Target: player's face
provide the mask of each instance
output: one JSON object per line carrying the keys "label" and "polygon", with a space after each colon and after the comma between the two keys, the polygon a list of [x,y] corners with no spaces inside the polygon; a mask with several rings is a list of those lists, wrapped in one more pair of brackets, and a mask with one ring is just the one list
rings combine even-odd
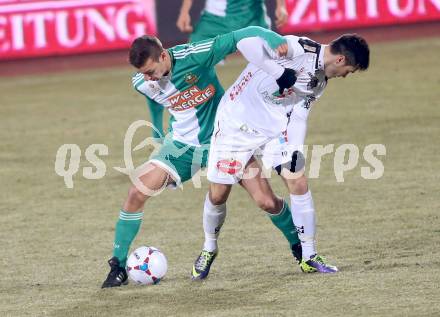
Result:
{"label": "player's face", "polygon": [[353,73],[357,71],[357,70],[356,66],[346,65],[346,61],[345,56],[341,55],[339,55],[337,59],[325,69],[326,76],[329,78],[342,77],[344,78],[351,73]]}
{"label": "player's face", "polygon": [[353,73],[357,70],[354,66],[349,65],[345,65],[337,68],[335,72],[334,77],[341,77],[345,78],[348,74]]}
{"label": "player's face", "polygon": [[145,81],[149,80],[156,81],[167,75],[170,71],[168,63],[166,61],[166,53],[162,52],[157,61],[151,58],[147,59],[143,66],[138,69],[144,76]]}

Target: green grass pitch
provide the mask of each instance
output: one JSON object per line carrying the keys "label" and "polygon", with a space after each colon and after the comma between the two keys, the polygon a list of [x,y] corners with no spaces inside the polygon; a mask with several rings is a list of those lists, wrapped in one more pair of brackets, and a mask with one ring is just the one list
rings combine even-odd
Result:
{"label": "green grass pitch", "polygon": [[[150,287],[129,286],[117,289],[101,290],[100,286],[108,271],[106,260],[111,256],[114,226],[129,185],[128,178],[112,168],[123,166],[123,142],[125,131],[134,120],[149,118],[143,99],[130,87],[131,67],[76,71],[49,75],[44,74],[0,79],[1,102],[0,109],[0,245],[0,316],[307,316],[440,316],[440,224],[439,213],[440,83],[438,57],[440,42],[438,38],[372,45],[371,68],[366,72],[331,81],[322,99],[315,104],[309,122],[307,144],[356,144],[361,150],[368,144],[378,143],[386,145],[387,155],[382,159],[386,171],[379,180],[365,180],[361,176],[362,159],[356,168],[344,174],[345,182],[337,183],[333,170],[333,155],[324,156],[319,177],[310,181],[318,216],[318,250],[340,268],[340,273],[331,276],[302,274],[289,252],[287,244],[263,213],[257,209],[241,188],[235,188],[228,204],[229,213],[220,238],[220,252],[207,281],[195,284],[189,280],[191,266],[202,246],[203,236],[201,215],[207,180],[199,190],[187,183],[183,190],[167,191],[147,203],[142,229],[133,246],[146,244],[158,247],[166,254],[169,264],[168,274],[160,284]],[[74,188],[69,190],[54,170],[55,153],[65,143],[78,144],[82,152],[80,169],[73,178]],[[83,156],[88,145],[101,143],[109,147],[109,155],[102,157],[108,170],[101,180],[87,180],[82,175],[83,167],[90,166]],[[218,70],[225,87],[231,84],[244,65],[243,60],[235,58]],[[286,197],[287,193],[278,177],[273,176],[271,182],[276,192]],[[148,153],[146,149],[135,154],[136,165],[140,164]],[[137,133],[138,142],[149,132],[145,129]]]}

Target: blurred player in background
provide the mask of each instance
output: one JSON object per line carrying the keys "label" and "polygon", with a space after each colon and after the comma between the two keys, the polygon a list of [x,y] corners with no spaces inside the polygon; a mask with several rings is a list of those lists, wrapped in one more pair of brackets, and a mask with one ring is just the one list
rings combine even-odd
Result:
{"label": "blurred player in background", "polygon": [[[302,271],[309,273],[317,272],[324,273],[337,272],[337,268],[327,263],[323,257],[317,254],[315,238],[316,229],[314,204],[304,171],[305,160],[303,152],[307,126],[307,119],[313,102],[321,96],[330,78],[344,77],[359,70],[366,70],[369,65],[369,47],[365,40],[358,35],[348,34],[335,39],[328,45],[322,45],[307,38],[290,35],[285,37],[289,46],[286,57],[281,57],[258,38],[243,39],[237,47],[249,63],[235,82],[225,93],[220,103],[215,124],[215,128],[211,142],[207,176],[210,183],[209,196],[213,205],[226,204],[232,185],[241,181],[246,174],[245,167],[253,163],[253,158],[256,153],[261,152],[263,165],[267,168],[274,168],[282,178],[290,193],[292,217],[301,241],[302,257],[300,264]],[[201,279],[206,277],[218,252],[217,248],[207,249],[206,239],[203,248],[193,267],[192,274],[193,279]],[[224,168],[238,165],[243,168]]]}
{"label": "blurred player in background", "polygon": [[[176,46],[166,50],[156,37],[144,36],[135,40],[130,49],[130,63],[139,71],[132,78],[134,89],[169,110],[171,117],[171,132],[165,139],[159,151],[153,155],[144,165],[138,179],[140,183],[132,186],[120,212],[115,232],[113,256],[109,261],[110,271],[102,286],[104,288],[120,286],[128,282],[125,268],[128,252],[131,244],[138,232],[143,218],[143,208],[146,200],[160,192],[167,185],[180,184],[190,179],[199,169],[207,164],[209,142],[214,128],[214,121],[218,105],[224,92],[216,74],[214,66],[227,55],[236,51],[238,43],[248,37],[259,37],[271,48],[287,52],[287,41],[278,34],[260,27],[248,27],[204,41]],[[272,222],[286,237],[290,244],[300,244],[291,216],[288,204],[273,194],[266,180],[256,178],[243,184],[263,209],[267,211]],[[214,234],[212,242],[216,243],[217,236],[226,216],[226,204],[213,205],[207,197],[203,217],[203,227],[209,238]]]}
{"label": "blurred player in background", "polygon": [[[210,38],[249,26],[260,26],[266,28],[271,28],[271,23],[270,19],[267,15],[264,0],[206,0],[205,7],[197,24],[193,28],[190,14],[190,10],[192,6],[193,0],[183,0],[179,15],[176,24],[180,31],[190,33],[190,42],[198,41]],[[285,24],[287,20],[287,11],[285,5],[285,0],[277,0],[275,12],[275,24],[278,28]]]}

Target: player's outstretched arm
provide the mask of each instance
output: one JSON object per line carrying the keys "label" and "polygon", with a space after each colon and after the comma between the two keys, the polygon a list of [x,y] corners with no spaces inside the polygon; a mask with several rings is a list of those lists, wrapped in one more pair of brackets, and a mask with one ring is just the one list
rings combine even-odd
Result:
{"label": "player's outstretched arm", "polygon": [[287,41],[280,35],[270,30],[255,26],[252,26],[218,36],[214,38],[208,39],[202,41],[190,43],[186,56],[190,57],[196,63],[206,68],[212,67],[228,55],[237,51],[237,43],[246,38],[259,38],[265,43],[269,49],[274,50],[287,47]]}

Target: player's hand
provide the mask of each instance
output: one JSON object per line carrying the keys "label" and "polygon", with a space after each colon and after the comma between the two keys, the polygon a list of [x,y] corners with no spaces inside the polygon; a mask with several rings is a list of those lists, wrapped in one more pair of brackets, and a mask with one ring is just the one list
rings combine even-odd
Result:
{"label": "player's hand", "polygon": [[288,44],[286,43],[279,45],[275,50],[278,54],[280,57],[287,56],[288,50]]}
{"label": "player's hand", "polygon": [[276,17],[275,23],[277,28],[279,28],[283,26],[287,21],[288,17],[288,14],[286,9],[285,6],[277,6],[277,7],[275,11],[275,19]]}
{"label": "player's hand", "polygon": [[190,14],[185,12],[181,12],[176,23],[176,25],[181,32],[189,33],[193,31],[193,28],[191,24],[191,18]]}
{"label": "player's hand", "polygon": [[283,73],[276,81],[279,87],[279,93],[283,95],[284,90],[289,88],[293,86],[296,82],[297,78],[296,74],[294,70],[289,68],[285,68]]}

